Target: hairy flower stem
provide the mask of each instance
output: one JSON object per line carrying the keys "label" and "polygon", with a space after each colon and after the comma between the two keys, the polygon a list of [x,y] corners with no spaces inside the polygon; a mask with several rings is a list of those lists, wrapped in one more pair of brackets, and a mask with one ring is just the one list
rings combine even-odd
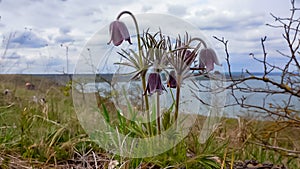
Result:
{"label": "hairy flower stem", "polygon": [[[145,107],[147,119],[147,126],[149,134],[152,135],[151,126],[150,112],[149,109],[149,102],[147,94],[144,95],[145,101]],[[147,90],[146,89],[146,70],[142,72],[141,75],[142,83],[143,91]]]}
{"label": "hairy flower stem", "polygon": [[157,91],[156,96],[156,103],[157,101],[156,106],[156,111],[157,125],[157,134],[160,135],[161,133],[160,118],[160,102],[159,104],[160,100],[160,95]]}
{"label": "hairy flower stem", "polygon": [[180,92],[181,84],[180,86],[181,82],[181,75],[177,75],[177,84],[176,91],[175,104],[175,108],[174,119],[177,127],[177,122],[179,110],[180,96]]}
{"label": "hairy flower stem", "polygon": [[139,60],[141,64],[142,62],[142,58],[143,60],[142,55],[142,49],[139,30],[138,24],[136,19],[134,15],[129,11],[123,11],[117,16],[116,20],[117,19],[118,21],[123,14],[127,14],[131,16],[134,22],[136,30],[137,35],[137,39],[139,54],[139,58],[140,56]]}
{"label": "hairy flower stem", "polygon": [[[117,19],[118,21],[123,14],[127,14],[131,16],[134,22],[136,30],[138,47],[139,53],[139,63],[141,64],[145,64],[143,63],[142,50],[141,40],[140,36],[139,29],[137,21],[135,17],[131,12],[127,11],[123,11],[117,16],[116,20]],[[148,131],[150,135],[152,135],[150,119],[149,105],[148,96],[146,95],[144,95],[145,99],[145,105],[147,117],[148,127]],[[147,70],[143,70],[141,74],[142,83],[143,91],[147,90],[146,89],[146,74]]]}
{"label": "hairy flower stem", "polygon": [[[160,135],[161,133],[160,118],[160,93],[158,92],[156,92],[156,113],[157,127],[157,134]],[[156,72],[159,73],[159,69],[157,69]]]}
{"label": "hairy flower stem", "polygon": [[207,43],[206,45],[205,41],[200,38],[196,37],[192,38],[189,42],[189,44],[194,41],[198,41],[202,43],[205,49],[206,47],[207,49]]}

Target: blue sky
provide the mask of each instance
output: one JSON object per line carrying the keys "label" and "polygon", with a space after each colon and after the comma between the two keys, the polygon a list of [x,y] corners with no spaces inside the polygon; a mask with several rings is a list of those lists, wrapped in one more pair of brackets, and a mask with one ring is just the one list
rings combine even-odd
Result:
{"label": "blue sky", "polygon": [[[229,42],[229,49],[232,59],[233,71],[239,71],[242,69],[248,69],[255,72],[263,67],[252,60],[248,53],[254,53],[257,57],[261,57],[260,37],[269,36],[266,45],[271,62],[279,65],[285,60],[275,51],[278,49],[285,51],[286,44],[282,38],[282,31],[278,29],[274,29],[264,25],[267,23],[275,23],[270,13],[283,17],[288,17],[290,12],[290,1],[278,0],[191,0],[187,1],[179,0],[166,1],[156,0],[101,0],[19,0],[0,0],[0,33],[1,37],[0,58],[0,73],[62,73],[67,71],[66,60],[66,52],[68,48],[69,68],[69,72],[71,73],[84,46],[95,33],[115,19],[118,13],[124,10],[128,10],[135,14],[156,13],[173,15],[190,23],[199,29],[213,45],[217,52],[221,61],[225,63],[223,48],[222,44],[213,39],[212,36],[225,37]],[[300,2],[295,4],[300,6]]]}

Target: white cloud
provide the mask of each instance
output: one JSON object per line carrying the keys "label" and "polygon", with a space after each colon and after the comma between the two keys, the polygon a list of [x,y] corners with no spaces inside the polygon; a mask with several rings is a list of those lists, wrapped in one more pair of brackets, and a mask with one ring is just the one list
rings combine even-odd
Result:
{"label": "white cloud", "polygon": [[9,48],[41,48],[47,45],[48,43],[46,39],[44,39],[35,33],[30,31],[26,31],[26,30],[23,32],[15,32],[13,36],[10,40],[9,44]]}
{"label": "white cloud", "polygon": [[185,16],[187,13],[187,8],[185,6],[181,5],[177,5],[169,4],[168,7],[168,13],[173,14],[171,15],[181,16]]}
{"label": "white cloud", "polygon": [[[280,0],[245,0],[241,1],[231,0],[193,0],[189,1],[177,0],[167,2],[159,0],[147,0],[149,1],[135,0],[124,1],[122,0],[107,0],[103,1],[95,0],[55,0],[51,1],[45,0],[20,0],[16,1],[8,0],[2,0],[0,4],[0,32],[2,37],[5,37],[0,50],[1,54],[5,49],[5,38],[7,39],[9,32],[18,32],[13,40],[8,53],[12,55],[14,53],[21,56],[18,62],[21,65],[23,61],[26,68],[26,61],[41,68],[43,66],[38,66],[38,62],[31,61],[37,59],[41,56],[53,59],[43,60],[50,62],[42,64],[50,69],[55,65],[66,61],[65,50],[59,45],[63,43],[70,46],[70,64],[74,64],[82,49],[86,42],[99,30],[116,18],[119,12],[123,10],[129,10],[135,14],[144,13],[161,13],[174,15],[191,23],[202,30],[203,32],[223,57],[222,45],[212,38],[212,36],[224,37],[229,40],[229,45],[231,53],[236,56],[240,55],[244,55],[251,52],[256,53],[260,53],[260,38],[264,36],[268,36],[269,41],[267,41],[268,49],[275,52],[269,52],[272,57],[278,56],[275,49],[279,48],[283,50],[281,32],[264,25],[267,23],[272,23],[274,19],[268,14],[271,12],[278,16],[289,17],[290,7],[289,2]],[[161,23],[160,18],[156,20]],[[23,31],[26,26],[27,31]],[[56,59],[60,60],[58,62],[54,61]],[[31,30],[29,37],[29,29]]]}

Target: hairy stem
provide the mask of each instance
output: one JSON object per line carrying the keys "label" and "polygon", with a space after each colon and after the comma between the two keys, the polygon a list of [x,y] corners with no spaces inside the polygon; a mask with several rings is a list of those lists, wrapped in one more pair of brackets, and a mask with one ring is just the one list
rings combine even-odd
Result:
{"label": "hairy stem", "polygon": [[122,11],[117,17],[117,19],[118,21],[123,14],[127,14],[131,16],[134,22],[136,30],[137,37],[137,41],[138,45],[140,63],[142,63],[142,49],[139,30],[138,24],[136,19],[134,15],[129,11]]}
{"label": "hairy stem", "polygon": [[[150,112],[149,109],[149,102],[147,94],[144,95],[145,103],[145,108],[147,119],[147,126],[149,134],[152,135],[151,126]],[[141,74],[142,83],[143,91],[146,91],[146,71],[143,71]]]}
{"label": "hairy stem", "polygon": [[207,49],[207,45],[203,39],[196,37],[195,37],[191,39],[189,43],[189,44],[194,41],[198,41],[202,43],[205,49],[206,47]]}
{"label": "hairy stem", "polygon": [[160,102],[160,96],[158,95],[160,95],[158,91],[156,94],[156,103],[157,101],[156,106],[156,112],[157,126],[157,134],[160,135],[161,134],[160,119],[160,105],[159,100]]}
{"label": "hairy stem", "polygon": [[[141,40],[139,31],[139,27],[136,19],[134,15],[129,11],[123,11],[117,16],[117,20],[119,20],[122,15],[127,14],[131,16],[134,22],[136,30],[138,47],[139,53],[139,61],[142,65],[143,64],[142,49]],[[142,80],[142,85],[145,92],[146,86],[146,78],[145,80],[146,73],[146,69],[144,72],[143,70],[141,74]],[[146,95],[145,95],[146,111],[150,110],[149,109],[148,99]]]}
{"label": "hairy stem", "polygon": [[[139,27],[135,16],[129,11],[122,11],[117,17],[116,19],[119,20],[122,15],[126,14],[130,15],[134,22],[136,30],[137,39],[139,54],[139,62],[140,64],[144,64],[143,62],[142,49],[141,40],[139,31]],[[145,93],[144,97],[145,99],[145,105],[147,117],[148,127],[149,134],[152,135],[150,119],[149,104],[148,97]],[[143,70],[141,73],[142,84],[143,90],[144,92],[146,89],[146,74],[147,70]]]}
{"label": "hairy stem", "polygon": [[176,124],[177,122],[177,120],[179,111],[180,95],[180,90],[181,84],[180,86],[181,82],[181,75],[177,75],[177,84],[176,91],[175,104],[175,108],[174,119]]}

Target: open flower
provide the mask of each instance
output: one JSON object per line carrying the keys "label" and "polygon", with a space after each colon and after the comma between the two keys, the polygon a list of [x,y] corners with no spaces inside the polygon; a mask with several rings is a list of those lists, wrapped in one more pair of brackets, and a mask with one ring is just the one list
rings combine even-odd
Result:
{"label": "open flower", "polygon": [[149,75],[147,84],[146,89],[144,94],[147,94],[148,91],[149,95],[151,95],[156,92],[160,93],[158,94],[162,94],[163,90],[167,91],[166,90],[161,81],[161,78],[159,73],[150,73]]}
{"label": "open flower", "polygon": [[199,67],[201,68],[205,68],[206,66],[206,69],[208,72],[214,69],[214,64],[221,66],[222,66],[222,65],[219,61],[216,54],[213,49],[209,48],[205,48],[200,51],[200,60],[199,58],[200,62]]}
{"label": "open flower", "polygon": [[169,75],[167,82],[167,87],[172,88],[176,88],[177,86],[176,77],[175,76],[175,72],[176,71],[172,70]]}
{"label": "open flower", "polygon": [[129,42],[129,44],[132,44],[130,38],[129,32],[125,24],[122,22],[118,20],[114,21],[110,24],[110,30],[111,38],[109,42],[108,43],[109,45],[112,41],[115,46],[119,46],[124,40]]}

